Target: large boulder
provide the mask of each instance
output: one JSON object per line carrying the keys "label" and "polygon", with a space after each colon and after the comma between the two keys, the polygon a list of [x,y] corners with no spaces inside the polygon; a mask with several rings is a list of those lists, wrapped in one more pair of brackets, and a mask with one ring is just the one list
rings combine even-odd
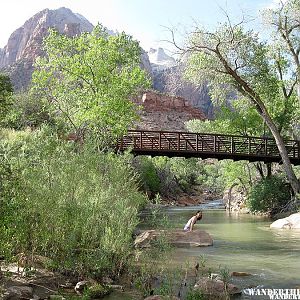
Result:
{"label": "large boulder", "polygon": [[270,228],[285,229],[300,229],[300,213],[295,213],[285,218],[279,219],[273,222],[270,226]]}
{"label": "large boulder", "polygon": [[[207,295],[214,296],[219,299],[220,297],[224,296],[225,291],[224,286],[224,282],[220,280],[218,280],[207,278],[201,278],[195,285],[194,289],[199,289],[203,294]],[[234,285],[229,283],[228,285],[227,283],[227,293],[231,295],[234,295],[241,294],[241,290],[239,288]]]}
{"label": "large boulder", "polygon": [[176,247],[204,247],[213,245],[213,241],[210,235],[206,232],[202,230],[195,230],[190,232],[186,232],[182,230],[172,230],[168,231],[162,230],[148,230],[139,234],[136,238],[134,244],[136,248],[147,248],[159,238],[165,236],[170,243],[172,245]]}

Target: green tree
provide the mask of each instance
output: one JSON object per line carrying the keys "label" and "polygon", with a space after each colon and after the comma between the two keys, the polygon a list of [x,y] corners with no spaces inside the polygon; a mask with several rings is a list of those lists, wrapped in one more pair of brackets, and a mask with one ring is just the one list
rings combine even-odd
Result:
{"label": "green tree", "polygon": [[0,74],[0,125],[2,125],[11,106],[12,102],[13,87],[11,82],[9,76],[8,76],[4,74]]}
{"label": "green tree", "polygon": [[285,179],[278,175],[276,176],[272,176],[268,178],[263,179],[256,184],[251,190],[249,196],[247,200],[247,204],[251,211],[256,212],[267,212],[271,215],[284,211],[290,211],[290,204],[287,200],[290,194],[290,186],[286,183]]}
{"label": "green tree", "polygon": [[245,98],[238,98],[231,103],[230,106],[227,104],[221,106],[219,110],[215,114],[215,118],[212,120],[205,120],[204,122],[199,120],[191,120],[186,123],[187,129],[192,132],[207,133],[232,134],[242,135],[247,136],[266,136],[266,129],[263,122],[259,116],[257,112],[248,102]]}
{"label": "green tree", "polygon": [[[270,106],[288,107],[285,102],[292,97],[285,97],[282,93],[281,86],[286,83],[280,80],[274,70],[274,64],[270,56],[270,49],[266,43],[260,41],[258,35],[251,30],[245,30],[241,24],[235,26],[228,21],[220,26],[213,32],[207,31],[199,27],[195,28],[194,33],[190,35],[184,53],[188,53],[187,77],[196,83],[208,81],[213,99],[226,99],[228,93],[237,92],[239,96],[246,98],[251,106],[255,108],[257,112],[269,129],[276,142],[288,179],[296,195],[300,192],[300,183],[296,177],[289,159],[285,144],[280,132],[280,128],[272,116]],[[295,92],[292,90],[291,95]]]}
{"label": "green tree", "polygon": [[114,137],[123,133],[131,124],[136,117],[135,106],[130,99],[142,88],[148,87],[149,83],[145,71],[140,68],[140,59],[141,49],[138,43],[124,33],[110,36],[102,26],[97,25],[91,33],[84,33],[79,36],[70,38],[51,29],[44,41],[44,48],[46,56],[36,61],[36,70],[33,75],[33,83],[31,91],[47,101],[50,105],[50,111],[57,121],[58,125],[66,127],[66,130],[74,132],[79,136],[88,133],[94,133],[99,137]]}

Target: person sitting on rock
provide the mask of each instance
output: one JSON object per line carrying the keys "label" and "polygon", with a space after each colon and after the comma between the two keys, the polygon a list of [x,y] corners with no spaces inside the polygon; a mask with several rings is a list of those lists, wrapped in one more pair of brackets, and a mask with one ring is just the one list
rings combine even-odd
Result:
{"label": "person sitting on rock", "polygon": [[190,218],[184,227],[184,231],[192,231],[195,223],[198,221],[196,220],[201,220],[202,218],[202,211],[197,211],[197,212],[194,216]]}

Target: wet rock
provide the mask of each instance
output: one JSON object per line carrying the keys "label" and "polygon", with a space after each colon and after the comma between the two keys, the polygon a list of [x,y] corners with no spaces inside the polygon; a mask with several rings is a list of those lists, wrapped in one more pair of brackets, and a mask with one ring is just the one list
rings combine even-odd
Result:
{"label": "wet rock", "polygon": [[246,272],[239,272],[233,271],[231,274],[231,276],[240,277],[247,276],[251,276],[251,274]]}
{"label": "wet rock", "polygon": [[143,232],[136,238],[134,243],[135,247],[140,249],[150,247],[152,243],[160,237],[164,235],[171,245],[177,247],[204,247],[213,245],[213,241],[210,235],[206,232],[202,230],[194,230],[190,232],[186,232],[182,230],[173,230],[169,231],[161,230],[148,230]]}
{"label": "wet rock", "polygon": [[270,228],[285,229],[300,229],[300,213],[295,213],[285,218],[277,220],[270,225]]}
{"label": "wet rock", "polygon": [[[203,294],[208,295],[219,297],[220,297],[225,294],[224,293],[224,285],[223,281],[210,279],[211,278],[201,278],[195,285],[195,289],[200,289]],[[230,295],[236,295],[241,293],[241,291],[239,288],[232,284],[228,284],[227,286],[227,290]]]}
{"label": "wet rock", "polygon": [[3,296],[3,300],[10,300],[27,299],[33,299],[33,288],[32,288],[28,286],[12,286],[8,287]]}

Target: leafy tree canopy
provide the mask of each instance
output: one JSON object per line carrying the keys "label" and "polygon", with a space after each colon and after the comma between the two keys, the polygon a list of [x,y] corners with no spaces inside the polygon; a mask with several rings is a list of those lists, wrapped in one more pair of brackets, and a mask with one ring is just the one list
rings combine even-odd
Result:
{"label": "leafy tree canopy", "polygon": [[[240,25],[236,26],[226,23],[219,27],[212,34],[200,28],[189,38],[187,50],[189,54],[188,65],[186,71],[186,77],[194,82],[203,82],[208,81],[211,96],[214,101],[224,106],[216,115],[218,120],[212,126],[223,132],[247,135],[271,136],[271,132],[266,132],[265,122],[260,118],[256,105],[248,101],[253,98],[258,95],[266,107],[270,116],[280,131],[284,130],[285,135],[289,134],[288,130],[297,117],[298,102],[296,93],[294,89],[294,79],[290,77],[288,65],[279,53],[277,48],[259,40],[258,35],[252,31],[247,31]],[[230,109],[227,104],[228,98],[235,94],[237,99],[232,100]]]}
{"label": "leafy tree canopy", "polygon": [[69,130],[73,130],[78,134],[89,131],[101,136],[105,135],[114,136],[121,134],[128,128],[136,117],[134,104],[129,100],[142,88],[148,87],[149,83],[145,71],[141,69],[140,64],[141,49],[138,43],[124,33],[110,36],[102,25],[97,25],[91,33],[86,33],[70,38],[51,29],[49,35],[44,41],[45,57],[38,60],[36,64],[37,69],[33,75],[33,81],[32,92],[47,100],[58,123],[62,124]]}
{"label": "leafy tree canopy", "polygon": [[242,97],[248,100],[249,106],[253,107],[266,125],[276,142],[288,178],[296,196],[300,191],[300,184],[293,171],[283,139],[283,129],[290,129],[292,123],[299,104],[295,89],[296,80],[291,75],[285,64],[284,56],[278,51],[278,47],[271,47],[265,42],[260,40],[259,35],[252,30],[247,30],[242,23],[233,25],[228,18],[228,22],[220,25],[213,31],[208,31],[198,26],[188,37],[187,44],[182,53],[188,57],[186,76],[192,81],[197,83],[208,82],[210,87],[211,95],[214,100],[225,101],[229,94],[236,93],[238,98]]}

